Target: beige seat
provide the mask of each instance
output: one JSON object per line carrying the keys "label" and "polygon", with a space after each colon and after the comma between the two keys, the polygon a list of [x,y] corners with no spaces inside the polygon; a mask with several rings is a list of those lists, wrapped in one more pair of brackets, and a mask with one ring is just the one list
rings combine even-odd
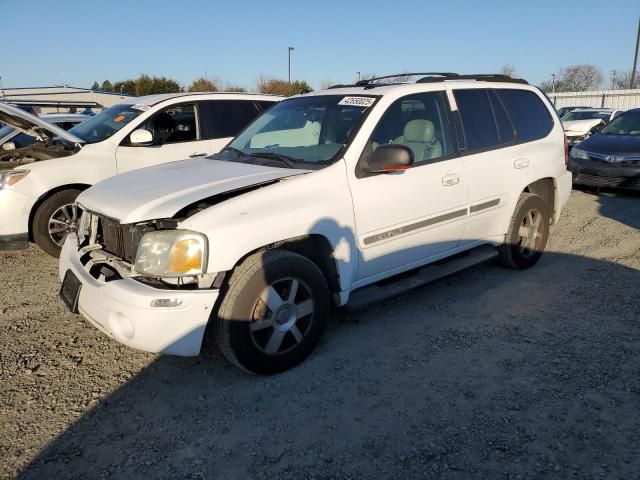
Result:
{"label": "beige seat", "polygon": [[402,136],[396,138],[393,142],[395,144],[401,144],[407,146],[413,151],[415,162],[419,162],[435,158],[442,157],[442,147],[439,141],[436,139],[434,126],[431,121],[422,119],[416,119],[408,122],[405,126],[404,131]]}

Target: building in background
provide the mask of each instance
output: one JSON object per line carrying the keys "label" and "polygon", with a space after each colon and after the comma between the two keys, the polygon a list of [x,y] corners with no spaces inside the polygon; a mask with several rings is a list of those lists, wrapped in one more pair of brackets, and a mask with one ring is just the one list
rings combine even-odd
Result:
{"label": "building in background", "polygon": [[119,103],[127,99],[129,95],[110,92],[96,91],[88,89],[69,86],[56,86],[52,87],[6,88],[0,90],[0,101],[20,105],[29,105],[34,107],[36,111],[41,113],[74,112],[82,112],[90,110],[95,113]]}
{"label": "building in background", "polygon": [[629,89],[625,90],[606,90],[575,92],[565,92],[547,93],[556,108],[572,106],[580,106],[600,108],[609,108],[621,110],[626,110],[640,107],[640,89]]}

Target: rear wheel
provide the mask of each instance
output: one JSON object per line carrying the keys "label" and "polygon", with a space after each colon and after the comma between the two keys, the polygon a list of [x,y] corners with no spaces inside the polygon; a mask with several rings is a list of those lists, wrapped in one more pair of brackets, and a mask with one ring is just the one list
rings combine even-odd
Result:
{"label": "rear wheel", "polygon": [[232,363],[252,373],[269,375],[287,370],[302,362],[315,348],[325,327],[330,311],[330,294],[324,275],[312,261],[296,253],[284,250],[270,250],[250,256],[236,268],[232,275],[215,319],[216,341],[221,351]]}
{"label": "rear wheel", "polygon": [[505,240],[505,244],[500,247],[500,261],[502,265],[516,269],[524,269],[533,266],[540,258],[546,246],[549,232],[549,209],[545,201],[540,196],[529,193],[523,193],[517,202]]}
{"label": "rear wheel", "polygon": [[75,189],[70,189],[57,192],[43,202],[36,211],[33,221],[33,237],[36,244],[47,253],[55,257],[59,257],[62,246],[67,235],[77,230],[77,224],[81,211],[75,203],[77,197],[82,191]]}

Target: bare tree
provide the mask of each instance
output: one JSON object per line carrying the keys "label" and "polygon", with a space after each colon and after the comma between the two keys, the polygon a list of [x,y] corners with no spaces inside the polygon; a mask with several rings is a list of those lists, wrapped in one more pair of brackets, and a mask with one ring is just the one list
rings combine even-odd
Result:
{"label": "bare tree", "polygon": [[258,92],[268,94],[273,94],[286,96],[295,95],[303,93],[308,93],[312,91],[312,89],[306,81],[301,81],[297,80],[290,83],[288,81],[262,75],[260,75],[256,82],[256,88]]}
{"label": "bare tree", "polygon": [[336,84],[336,83],[329,79],[324,79],[326,80],[321,81],[319,87],[320,90],[325,90]]}
{"label": "bare tree", "polygon": [[613,89],[619,89],[640,88],[640,72],[637,70],[633,86],[631,83],[631,71],[627,72],[618,72],[614,78],[613,85]]}
{"label": "bare tree", "polygon": [[515,65],[511,64],[512,63],[507,63],[501,67],[500,72],[501,74],[509,76],[515,76],[517,71]]}
{"label": "bare tree", "polygon": [[227,84],[227,85],[224,89],[225,92],[237,92],[239,93],[243,92],[247,92],[247,90],[245,87],[238,85],[231,84]]}
{"label": "bare tree", "polygon": [[555,76],[555,82],[548,80],[541,83],[540,88],[547,92],[551,92],[554,88],[556,93],[557,92],[585,91],[598,89],[602,85],[604,78],[602,73],[596,66],[588,64],[581,64],[567,67],[560,70]]}

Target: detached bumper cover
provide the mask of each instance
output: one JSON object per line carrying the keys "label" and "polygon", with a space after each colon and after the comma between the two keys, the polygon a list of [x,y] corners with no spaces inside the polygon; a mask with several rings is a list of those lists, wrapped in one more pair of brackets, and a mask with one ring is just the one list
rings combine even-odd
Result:
{"label": "detached bumper cover", "polygon": [[568,167],[574,174],[574,183],[589,186],[640,189],[640,162],[618,163],[610,163],[602,161],[570,158]]}
{"label": "detached bumper cover", "polygon": [[28,247],[29,243],[28,230],[29,232],[29,217],[31,210],[37,199],[25,195],[17,192],[11,189],[0,190],[0,250],[9,250],[24,249]]}
{"label": "detached bumper cover", "polygon": [[[218,295],[219,290],[193,290],[189,291],[156,289],[128,277],[107,282],[93,278],[78,258],[76,245],[77,239],[75,234],[69,234],[60,255],[59,274],[62,281],[67,270],[71,270],[82,283],[78,303],[78,311],[93,325],[119,342],[136,349],[157,353],[185,356],[197,356],[200,351],[206,327]],[[180,299],[179,307],[150,307],[154,299]]]}

